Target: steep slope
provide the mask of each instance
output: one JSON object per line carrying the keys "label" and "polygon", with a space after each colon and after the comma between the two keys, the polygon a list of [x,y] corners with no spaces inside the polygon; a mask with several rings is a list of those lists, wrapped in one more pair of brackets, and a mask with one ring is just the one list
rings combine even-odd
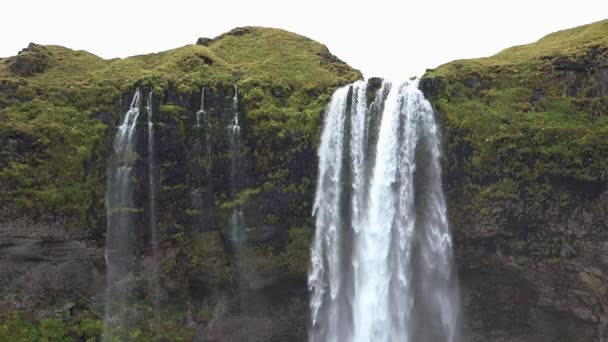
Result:
{"label": "steep slope", "polygon": [[510,48],[488,58],[455,61],[428,71],[421,82],[423,89],[440,114],[444,130],[450,217],[458,244],[457,259],[464,288],[464,298],[471,341],[499,340],[510,341],[552,341],[556,340],[599,341],[608,339],[608,258],[608,185],[608,20],[551,34],[532,44]]}

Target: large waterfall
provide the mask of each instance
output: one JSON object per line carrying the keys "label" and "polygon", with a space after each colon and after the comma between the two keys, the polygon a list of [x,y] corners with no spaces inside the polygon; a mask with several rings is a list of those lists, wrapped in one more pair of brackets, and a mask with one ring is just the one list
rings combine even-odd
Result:
{"label": "large waterfall", "polygon": [[336,90],[327,109],[319,153],[319,174],[313,213],[316,219],[316,230],[311,253],[311,268],[309,276],[311,324],[309,334],[310,341],[396,342],[401,341],[457,341],[459,308],[458,290],[452,263],[452,242],[447,221],[445,200],[442,190],[440,160],[440,136],[431,106],[420,92],[416,80],[398,84],[385,81],[373,90],[367,82],[360,81]]}
{"label": "large waterfall", "polygon": [[136,210],[133,199],[132,169],[138,157],[135,148],[135,132],[138,118],[140,113],[141,101],[140,91],[136,90],[131,105],[118,129],[114,140],[113,151],[108,168],[108,180],[106,198],[107,220],[106,245],[105,256],[107,268],[106,275],[107,286],[104,323],[104,332],[108,332],[125,325],[129,317],[126,306],[127,298],[132,286],[129,277],[134,235],[132,228],[133,214]]}

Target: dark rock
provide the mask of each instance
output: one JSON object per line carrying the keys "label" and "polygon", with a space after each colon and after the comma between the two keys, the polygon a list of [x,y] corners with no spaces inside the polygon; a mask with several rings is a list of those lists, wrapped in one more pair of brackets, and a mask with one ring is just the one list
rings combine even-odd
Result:
{"label": "dark rock", "polygon": [[372,103],[374,100],[378,91],[382,86],[383,82],[383,79],[378,77],[373,77],[368,79],[367,84],[367,93],[366,95],[367,99],[367,103]]}
{"label": "dark rock", "polygon": [[251,27],[238,27],[228,32],[227,35],[240,36],[253,32]]}
{"label": "dark rock", "polygon": [[212,65],[213,63],[213,59],[211,57],[201,54],[196,54],[197,57],[203,60],[203,62],[207,65]]}
{"label": "dark rock", "polygon": [[204,37],[198,38],[196,45],[207,46],[209,46],[213,41],[213,39]]}
{"label": "dark rock", "polygon": [[538,89],[538,88],[533,90],[533,94],[531,99],[533,102],[537,102],[541,100],[543,97],[547,96],[547,93],[546,89]]}
{"label": "dark rock", "polygon": [[378,77],[372,77],[368,79],[367,83],[367,87],[369,88],[376,89],[376,90],[380,88],[382,86],[383,80],[382,78]]}
{"label": "dark rock", "polygon": [[107,125],[111,125],[112,124],[114,119],[117,115],[115,113],[107,112],[98,112],[91,114],[91,118],[96,119],[103,123]]}
{"label": "dark rock", "polygon": [[431,100],[436,98],[438,93],[442,87],[445,81],[442,77],[422,77],[419,83],[419,87],[425,96],[427,98]]}
{"label": "dark rock", "polygon": [[566,57],[557,57],[553,62],[553,66],[555,70],[562,71],[584,71],[590,66],[583,61],[574,61]]}
{"label": "dark rock", "polygon": [[25,77],[34,75],[34,74],[43,72],[48,64],[50,53],[46,47],[32,43],[30,43],[28,47],[19,52],[19,54],[13,58],[9,65],[10,70],[17,75]]}
{"label": "dark rock", "polygon": [[323,51],[319,52],[317,55],[322,58],[325,62],[332,63],[342,62],[339,58],[331,53],[329,49],[325,46],[324,47]]}
{"label": "dark rock", "polygon": [[480,75],[473,75],[464,81],[465,86],[466,86],[469,88],[474,88],[481,85],[481,79]]}
{"label": "dark rock", "polygon": [[291,93],[291,89],[285,88],[279,86],[275,86],[271,88],[271,91],[272,95],[278,98],[285,98],[289,97]]}

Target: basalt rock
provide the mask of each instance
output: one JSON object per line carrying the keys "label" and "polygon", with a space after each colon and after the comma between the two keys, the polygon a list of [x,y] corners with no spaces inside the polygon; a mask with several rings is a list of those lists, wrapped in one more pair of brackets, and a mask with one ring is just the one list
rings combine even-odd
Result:
{"label": "basalt rock", "polygon": [[[576,42],[570,41],[561,48],[547,47],[546,43],[559,44],[561,32],[527,46],[518,47],[485,59],[453,62],[427,72],[420,85],[426,96],[432,100],[443,124],[446,177],[450,219],[456,242],[456,261],[461,279],[467,341],[605,341],[608,337],[608,233],[608,190],[606,174],[608,151],[600,141],[606,140],[605,125],[600,119],[608,113],[605,103],[605,90],[608,84],[603,66],[608,55],[600,37],[608,32],[608,20],[575,29],[563,35],[598,32],[596,38],[582,37]],[[578,137],[601,136],[597,142],[585,142],[585,149],[593,153],[572,155],[572,164],[560,166],[564,154],[575,146],[564,147]],[[559,127],[546,121],[542,125],[518,120],[533,117],[547,117],[560,114]],[[550,130],[552,139],[533,141],[543,130]],[[554,156],[536,152],[548,148],[554,151]],[[569,55],[560,55],[567,45]],[[577,115],[570,122],[566,115]],[[573,134],[573,127],[582,129]]]}
{"label": "basalt rock", "polygon": [[28,47],[19,52],[20,53],[9,62],[9,69],[19,76],[27,77],[44,71],[49,61],[49,52],[44,46],[32,43],[30,43]]}

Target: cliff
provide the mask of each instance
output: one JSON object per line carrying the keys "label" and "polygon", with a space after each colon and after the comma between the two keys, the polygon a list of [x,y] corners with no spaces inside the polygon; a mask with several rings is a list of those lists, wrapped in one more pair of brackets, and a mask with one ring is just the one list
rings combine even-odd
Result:
{"label": "cliff", "polygon": [[[157,337],[172,341],[202,339],[226,341],[303,340],[308,307],[306,277],[313,224],[310,215],[317,170],[316,152],[325,108],[334,89],[363,76],[332,55],[323,45],[292,33],[274,29],[245,27],[171,51],[107,61],[83,51],[31,44],[16,56],[0,60],[0,314],[0,338],[26,341],[42,337],[52,340],[67,336],[82,340],[101,334],[105,283],[106,167],[116,129],[136,89],[153,93],[157,155],[158,222],[161,232],[161,320],[155,320],[149,296],[152,267],[148,233],[146,125],[143,120],[137,128],[137,162],[133,234],[138,236],[135,256],[133,321],[129,339],[143,341]],[[464,331],[468,341],[601,341],[608,337],[608,233],[608,191],[606,175],[608,160],[608,20],[550,35],[533,44],[511,48],[489,58],[455,61],[426,72],[420,84],[442,122],[446,187],[464,306]],[[226,131],[234,110],[235,84],[243,128],[242,175],[236,194],[230,190],[230,164]],[[195,116],[203,98],[212,125],[210,160],[198,158]],[[237,254],[229,240],[228,221],[231,210],[239,205],[244,209],[246,241]],[[378,79],[370,79],[370,88],[378,89]]]}
{"label": "cliff", "polygon": [[[312,229],[310,211],[316,174],[316,149],[322,124],[322,113],[335,87],[360,79],[362,74],[340,61],[324,46],[299,35],[276,29],[241,27],[213,39],[200,38],[196,44],[160,53],[106,61],[86,52],[32,44],[16,56],[0,61],[0,180],[0,224],[0,307],[7,335],[16,338],[28,321],[50,322],[67,335],[81,339],[98,335],[103,315],[105,276],[104,248],[106,228],[106,162],[112,150],[112,139],[136,89],[152,93],[157,153],[158,224],[161,232],[161,321],[152,320],[150,251],[148,225],[146,124],[143,115],[136,129],[135,208],[131,208],[135,223],[131,229],[136,238],[133,278],[133,340],[143,340],[156,336],[172,341],[206,337],[223,341],[242,340],[251,335],[260,340],[304,335],[307,305],[306,286],[309,241]],[[242,176],[233,194],[230,182],[231,165],[226,131],[235,110],[231,105],[236,94],[243,123]],[[237,204],[244,209],[246,242],[237,255],[229,240],[228,215]],[[211,127],[211,159],[201,158],[196,146],[203,138],[195,127],[195,115],[204,100]],[[42,323],[31,326],[34,333],[42,334]]]}
{"label": "cliff", "polygon": [[433,103],[443,123],[447,185],[450,220],[457,243],[457,263],[463,288],[466,326],[470,341],[602,341],[608,338],[608,286],[608,210],[608,143],[608,20],[551,34],[532,44],[509,48],[492,57],[452,62],[427,72],[420,85]]}

